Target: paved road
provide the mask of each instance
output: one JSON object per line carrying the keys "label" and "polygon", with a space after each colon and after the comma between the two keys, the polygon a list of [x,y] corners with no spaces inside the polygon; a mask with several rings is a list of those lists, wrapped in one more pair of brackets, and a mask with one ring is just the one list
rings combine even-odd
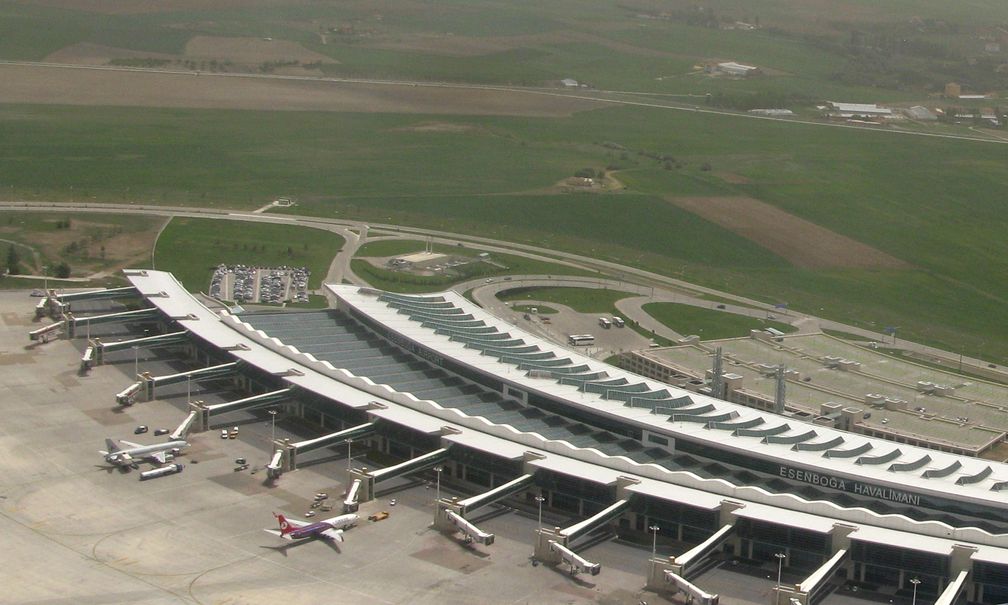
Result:
{"label": "paved road", "polygon": [[[701,296],[713,296],[725,301],[726,311],[758,317],[771,313],[806,332],[813,332],[816,328],[834,330],[862,337],[867,341],[890,342],[893,336],[793,311],[781,316],[773,305],[640,269],[576,254],[489,238],[404,226],[292,215],[257,214],[227,209],[212,209],[134,204],[99,204],[93,203],[0,201],[0,211],[7,210],[48,212],[59,210],[102,213],[200,217],[213,219],[254,221],[297,225],[323,229],[344,235],[349,243],[351,231],[379,230],[410,238],[425,237],[436,243],[478,245],[486,250],[508,253],[599,272],[600,278],[562,278],[579,280],[580,287],[609,287],[651,295],[651,289],[667,291],[670,301],[709,307],[713,304]],[[887,345],[944,360],[946,364],[959,364],[960,354],[908,341],[899,341]],[[963,369],[988,372],[987,361],[962,356]],[[512,281],[536,280],[543,285],[556,285],[560,277],[544,279],[540,276],[513,276]],[[453,287],[459,293],[485,284],[484,280],[473,280]],[[351,276],[348,251],[339,261],[344,277]],[[1008,371],[997,368],[1001,380],[1008,380]],[[617,276],[614,280],[602,277],[602,273]]]}
{"label": "paved road", "polygon": [[[500,85],[360,78],[322,77],[318,76],[242,73],[229,73],[186,70],[156,69],[121,66],[68,64],[64,63],[0,60],[0,65],[16,65],[47,68],[55,70],[73,69],[78,70],[178,74],[195,74],[209,78],[234,78],[276,80],[314,81],[335,83],[379,85],[399,87],[445,88],[467,90],[479,90],[558,97],[572,98],[606,104],[635,106],[665,110],[690,112],[749,119],[789,123],[820,127],[838,128],[896,135],[907,135],[985,143],[1006,144],[1008,140],[978,132],[976,136],[936,133],[900,129],[890,126],[869,126],[796,118],[757,115],[730,110],[705,107],[691,103],[658,102],[662,98],[673,96],[635,91],[578,89],[578,93],[559,89]],[[647,100],[633,99],[644,96]]]}

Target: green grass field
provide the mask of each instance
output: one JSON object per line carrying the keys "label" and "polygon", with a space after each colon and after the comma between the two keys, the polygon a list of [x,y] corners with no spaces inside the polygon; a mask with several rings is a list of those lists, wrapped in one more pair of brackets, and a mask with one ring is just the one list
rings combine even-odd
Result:
{"label": "green grass field", "polygon": [[741,337],[749,335],[750,330],[755,329],[773,328],[785,333],[791,333],[797,331],[793,326],[777,321],[744,316],[722,311],[674,303],[648,303],[643,306],[644,311],[664,325],[681,334],[688,335],[695,334],[700,336],[702,340],[708,340]]}
{"label": "green grass field", "polygon": [[512,306],[513,311],[524,313],[531,313],[534,309],[536,314],[545,315],[549,315],[558,313],[558,310],[548,306],[542,305],[516,304]]}
{"label": "green grass field", "polygon": [[529,258],[524,256],[492,252],[484,259],[478,255],[485,252],[479,248],[433,244],[433,252],[474,259],[474,263],[457,268],[458,275],[435,275],[427,276],[375,266],[361,258],[381,258],[419,252],[425,250],[425,242],[418,240],[404,240],[394,239],[368,242],[357,251],[356,258],[352,260],[352,267],[355,273],[364,278],[373,286],[385,290],[408,293],[434,292],[447,289],[458,283],[476,278],[491,278],[515,275],[559,275],[592,276],[596,273],[556,263]]}
{"label": "green grass field", "polygon": [[175,217],[160,235],[155,252],[155,268],[172,272],[189,291],[207,291],[213,270],[220,264],[238,264],[268,266],[306,266],[310,269],[309,289],[317,289],[326,275],[330,262],[345,243],[339,235],[319,229],[275,224]]}
{"label": "green grass field", "polygon": [[532,300],[550,302],[567,306],[580,313],[614,313],[616,301],[636,295],[631,293],[605,289],[561,287],[519,287],[502,292],[498,297],[500,300],[514,302]]}

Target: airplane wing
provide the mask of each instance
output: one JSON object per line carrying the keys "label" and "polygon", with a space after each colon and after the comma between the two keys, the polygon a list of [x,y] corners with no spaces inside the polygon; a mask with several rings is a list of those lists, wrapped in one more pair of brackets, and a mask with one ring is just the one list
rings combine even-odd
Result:
{"label": "airplane wing", "polygon": [[332,529],[328,529],[318,534],[321,538],[328,540],[333,540],[339,542],[343,542],[343,530]]}
{"label": "airplane wing", "polygon": [[286,540],[291,540],[293,539],[288,536],[284,535],[278,530],[274,529],[264,529],[266,532],[282,538]]}
{"label": "airplane wing", "polygon": [[157,461],[158,463],[163,464],[166,462],[166,452],[162,450],[163,451],[153,452],[149,456],[153,459]]}
{"label": "airplane wing", "polygon": [[144,447],[140,444],[131,442],[123,440],[120,440],[120,443],[128,446],[132,448],[135,448]]}

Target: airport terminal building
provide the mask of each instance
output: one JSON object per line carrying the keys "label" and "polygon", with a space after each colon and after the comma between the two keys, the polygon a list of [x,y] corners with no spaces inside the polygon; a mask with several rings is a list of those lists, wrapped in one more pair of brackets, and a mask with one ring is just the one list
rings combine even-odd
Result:
{"label": "airport terminal building", "polygon": [[[193,353],[213,362],[241,364],[243,388],[255,395],[289,389],[297,395],[289,408],[328,429],[343,431],[368,426],[365,438],[374,448],[398,460],[439,460],[447,477],[476,493],[522,482],[512,496],[535,507],[536,495],[550,508],[612,525],[618,532],[647,534],[648,527],[660,527],[661,538],[689,545],[709,545],[711,552],[763,563],[784,552],[788,568],[810,573],[808,583],[787,590],[802,603],[814,601],[818,583],[838,577],[865,586],[886,586],[943,599],[996,604],[1008,599],[1008,465],[836,430],[690,392],[608,365],[532,335],[489,314],[456,293],[410,296],[353,286],[327,285],[337,308],[320,311],[229,314],[207,308],[168,273],[134,269],[125,273],[148,307],[156,309],[165,333],[184,330]],[[202,429],[209,428],[212,411],[196,409]]]}

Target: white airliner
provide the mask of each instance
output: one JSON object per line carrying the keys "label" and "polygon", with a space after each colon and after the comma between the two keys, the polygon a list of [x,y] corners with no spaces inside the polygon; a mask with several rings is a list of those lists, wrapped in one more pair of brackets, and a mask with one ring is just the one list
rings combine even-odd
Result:
{"label": "white airliner", "polygon": [[318,538],[328,541],[343,542],[342,534],[344,529],[357,525],[359,518],[358,514],[346,514],[311,523],[288,519],[282,514],[273,513],[279,524],[279,529],[265,529],[265,531],[287,540],[299,540],[311,538]]}
{"label": "white airliner", "polygon": [[106,462],[115,466],[126,466],[134,464],[138,461],[148,459],[164,465],[168,454],[187,446],[187,442],[183,440],[175,440],[153,445],[143,445],[122,440],[118,443],[129,447],[125,449],[111,439],[106,438],[107,451],[98,451],[103,455]]}

